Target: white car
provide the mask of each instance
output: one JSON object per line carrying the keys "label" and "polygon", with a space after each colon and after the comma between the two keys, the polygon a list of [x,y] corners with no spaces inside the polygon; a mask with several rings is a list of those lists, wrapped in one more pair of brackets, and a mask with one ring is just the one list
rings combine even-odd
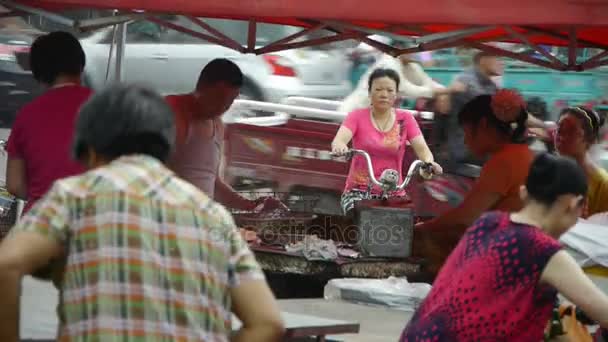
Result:
{"label": "white car", "polygon": [[[334,46],[329,48],[317,47],[277,52],[259,56],[251,54],[243,54],[219,45],[209,43],[190,35],[166,28],[149,21],[137,21],[128,23],[125,53],[123,64],[123,81],[148,84],[164,94],[186,93],[192,91],[201,70],[207,62],[215,58],[229,58],[239,65],[245,76],[245,83],[242,89],[242,98],[253,100],[277,102],[288,96],[299,96],[329,99],[342,99],[352,90],[348,78],[350,63],[346,55]],[[94,88],[99,88],[105,83],[113,29],[104,29],[80,40],[88,58],[85,73],[85,83]],[[213,19],[203,19],[206,23],[241,44],[246,45],[248,23],[237,21]],[[257,24],[257,45],[265,45],[299,31],[301,28],[279,25]],[[207,33],[188,18],[177,16],[171,16],[170,21],[186,28],[203,33]]]}

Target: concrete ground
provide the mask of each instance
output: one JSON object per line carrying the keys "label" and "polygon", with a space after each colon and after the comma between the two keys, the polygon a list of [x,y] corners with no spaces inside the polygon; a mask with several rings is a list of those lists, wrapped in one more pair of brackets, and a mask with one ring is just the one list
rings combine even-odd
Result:
{"label": "concrete ground", "polygon": [[297,314],[312,315],[325,318],[350,322],[358,322],[360,325],[360,334],[341,335],[335,336],[336,340],[348,342],[376,342],[397,341],[403,329],[413,313],[374,306],[362,305],[339,301],[332,301],[321,299],[285,299],[278,302],[283,311]]}

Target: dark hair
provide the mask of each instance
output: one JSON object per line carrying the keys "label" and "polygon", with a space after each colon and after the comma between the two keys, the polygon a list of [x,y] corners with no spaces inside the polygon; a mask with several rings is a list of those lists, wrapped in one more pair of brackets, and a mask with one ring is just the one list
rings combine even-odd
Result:
{"label": "dark hair", "polygon": [[513,143],[525,143],[526,127],[526,122],[528,118],[528,112],[522,107],[519,115],[514,123],[516,127],[512,128],[512,123],[509,123],[499,120],[494,113],[491,105],[492,101],[492,95],[482,95],[476,97],[464,105],[458,115],[458,120],[460,125],[470,124],[476,127],[480,122],[482,118],[486,118],[488,123],[492,126],[499,132],[509,137]]}
{"label": "dark hair", "polygon": [[476,53],[473,58],[473,61],[475,65],[479,65],[479,64],[483,58],[490,57],[497,57],[497,55],[493,53],[482,51],[477,53]]}
{"label": "dark hair", "polygon": [[175,137],[174,114],[164,98],[154,91],[144,87],[132,85],[115,84],[97,93],[82,107],[77,121],[73,146],[74,154],[78,160],[82,160],[90,148],[106,158],[113,159],[126,155],[145,154],[166,162],[173,147]]}
{"label": "dark hair", "polygon": [[580,121],[583,128],[585,134],[585,138],[587,142],[592,143],[599,141],[599,135],[601,127],[605,124],[605,117],[597,112],[591,109],[582,106],[580,107],[569,107],[562,110],[560,114],[560,118],[565,115],[569,114],[574,116]]}
{"label": "dark hair", "polygon": [[396,84],[396,88],[398,91],[400,83],[400,79],[399,75],[395,70],[386,68],[378,68],[374,70],[373,71],[369,77],[368,82],[368,87],[369,91],[371,91],[372,85],[374,80],[385,77],[387,77],[393,80]]}
{"label": "dark hair", "polygon": [[84,69],[86,60],[85,54],[79,41],[71,33],[60,31],[55,31],[38,37],[31,46],[30,55],[30,68],[35,79],[39,82],[51,85],[55,83],[56,79],[61,75],[80,76]]}
{"label": "dark hair", "polygon": [[239,67],[233,62],[224,58],[219,58],[211,61],[202,69],[197,83],[197,87],[204,85],[214,85],[221,82],[224,82],[232,86],[240,88],[243,84],[243,74]]}
{"label": "dark hair", "polygon": [[526,182],[526,188],[531,198],[546,205],[551,205],[557,200],[559,196],[567,194],[586,196],[588,188],[587,178],[583,169],[574,160],[567,157],[562,157],[546,153],[541,153],[532,162]]}
{"label": "dark hair", "polygon": [[526,107],[529,113],[533,115],[540,120],[547,121],[549,114],[547,107],[547,102],[540,97],[534,96],[529,99],[526,103]]}

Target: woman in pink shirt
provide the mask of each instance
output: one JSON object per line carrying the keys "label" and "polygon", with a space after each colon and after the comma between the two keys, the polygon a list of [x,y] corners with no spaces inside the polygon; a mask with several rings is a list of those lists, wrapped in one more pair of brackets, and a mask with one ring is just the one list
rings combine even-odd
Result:
{"label": "woman in pink shirt", "polygon": [[[403,159],[408,141],[420,160],[432,164],[436,174],[440,174],[443,170],[435,161],[429,148],[413,115],[405,110],[395,109],[395,103],[400,81],[398,74],[394,70],[381,68],[373,71],[368,80],[369,92],[371,107],[354,110],[348,114],[332,143],[332,152],[338,155],[345,154],[349,149],[347,145],[352,141],[353,148],[364,150],[370,154],[374,168],[375,177],[379,178],[383,171],[387,169],[393,169],[399,171],[402,179],[403,173]],[[367,198],[370,185],[370,179],[364,158],[356,155],[352,160],[342,200],[342,208],[346,214],[353,208],[356,201]],[[374,185],[371,189],[371,195],[381,194],[382,190]]]}

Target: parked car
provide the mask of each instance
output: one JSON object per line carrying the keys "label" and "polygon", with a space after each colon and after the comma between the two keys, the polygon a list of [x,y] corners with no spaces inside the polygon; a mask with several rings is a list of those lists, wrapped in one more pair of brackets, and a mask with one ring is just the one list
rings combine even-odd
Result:
{"label": "parked car", "polygon": [[0,30],[0,128],[11,128],[17,113],[23,105],[29,102],[40,93],[41,88],[33,78],[30,71],[28,62],[18,61],[18,56],[29,57],[29,52],[31,44],[40,33],[36,31],[28,30]]}
{"label": "parked car", "polygon": [[[339,49],[313,47],[279,52],[262,55],[244,54],[175,30],[165,28],[153,22],[143,20],[129,23],[127,27],[126,45],[123,66],[123,79],[128,82],[140,82],[151,85],[164,94],[184,93],[192,90],[202,67],[212,59],[220,57],[229,58],[241,67],[246,79],[242,92],[242,98],[264,101],[278,102],[286,96],[301,96],[331,99],[342,99],[352,90],[348,80],[349,62],[345,54]],[[113,29],[103,29],[81,40],[87,56],[87,62],[85,82],[95,89],[105,84],[109,56],[113,33]],[[248,22],[214,19],[202,19],[208,24],[245,47],[248,35]],[[265,45],[301,30],[301,28],[280,25],[258,24],[256,41],[257,45]],[[189,19],[179,16],[171,16],[170,21],[186,28],[200,32],[205,31]]]}

